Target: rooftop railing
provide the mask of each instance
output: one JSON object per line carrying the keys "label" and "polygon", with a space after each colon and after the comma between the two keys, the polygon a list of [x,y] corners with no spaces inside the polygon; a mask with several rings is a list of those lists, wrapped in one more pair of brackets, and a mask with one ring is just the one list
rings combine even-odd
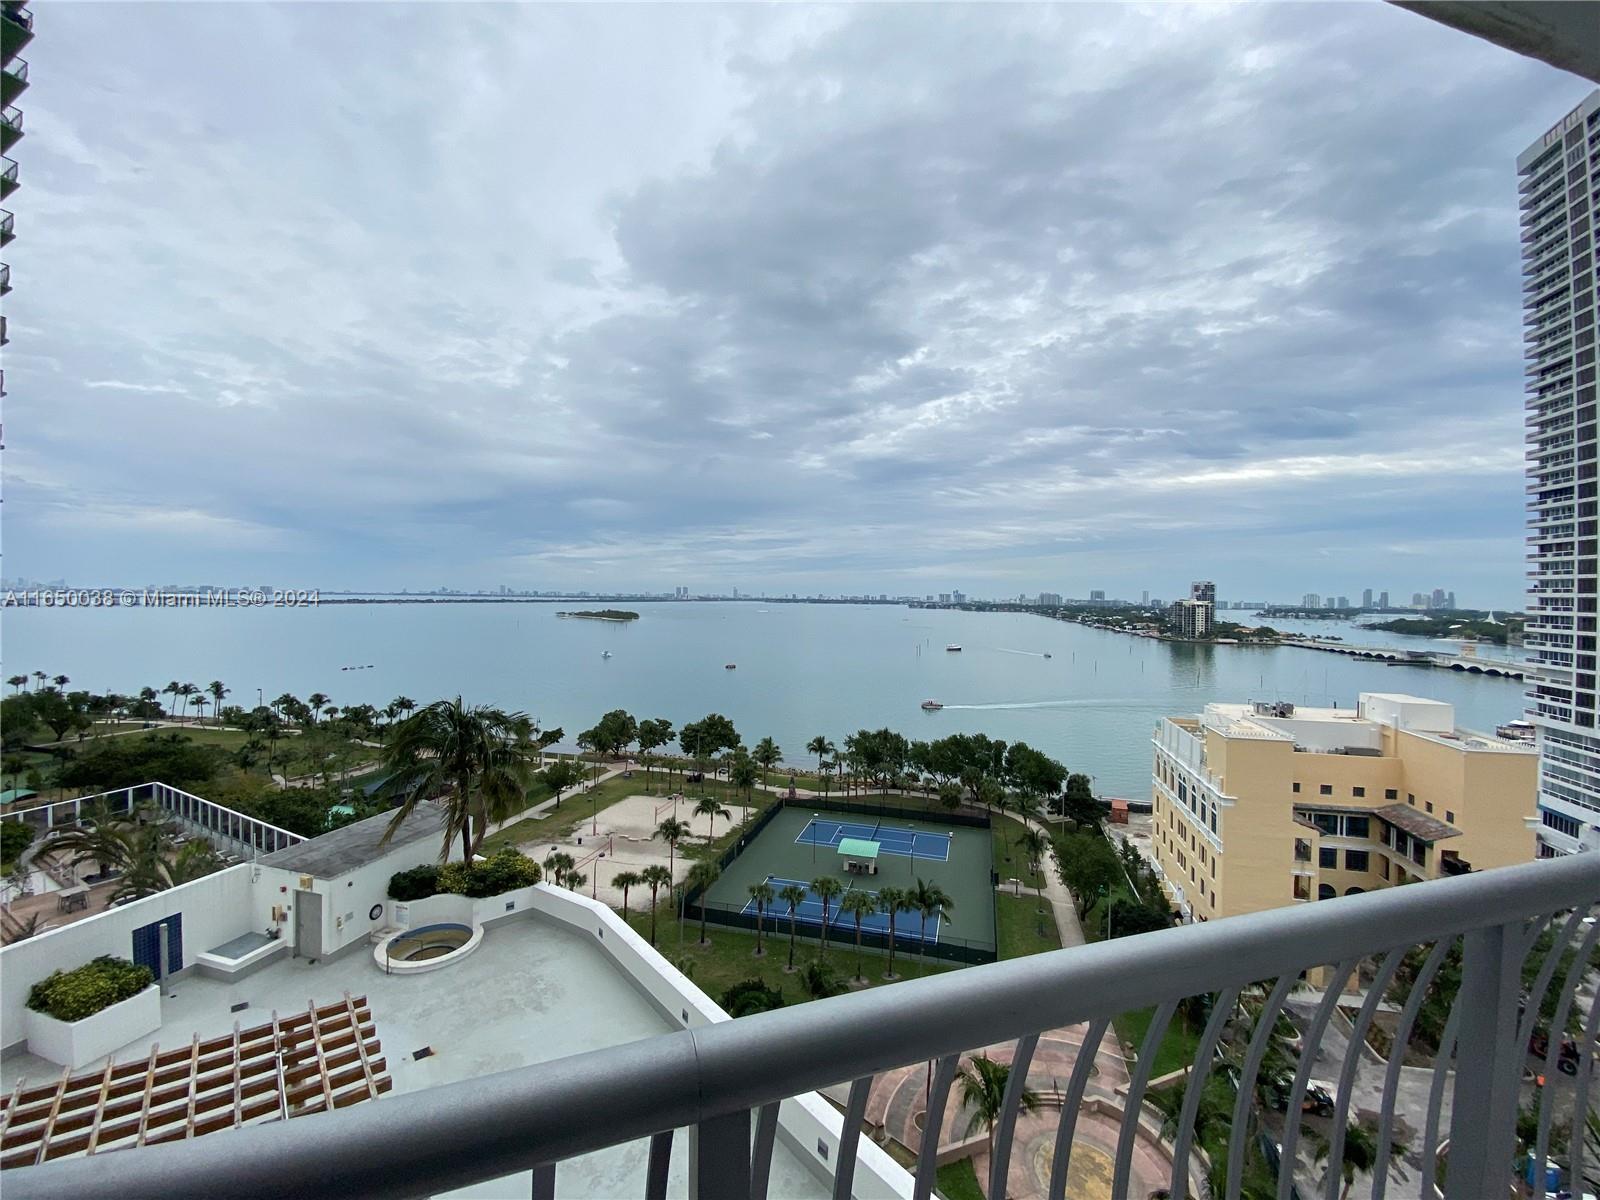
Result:
{"label": "rooftop railing", "polygon": [[[530,1171],[534,1200],[556,1196],[562,1161],[608,1147],[649,1138],[644,1197],[660,1200],[666,1192],[674,1130],[687,1127],[691,1194],[698,1200],[765,1200],[780,1101],[848,1079],[844,1130],[859,1130],[876,1074],[932,1060],[924,1129],[941,1130],[963,1051],[1013,1042],[1012,1068],[994,1129],[988,1195],[1004,1195],[1028,1068],[1042,1033],[1084,1023],[1083,1047],[1062,1090],[1046,1194],[1062,1197],[1098,1048],[1118,1014],[1154,1009],[1124,1096],[1109,1194],[1130,1196],[1134,1147],[1154,1123],[1145,1106],[1157,1050],[1184,997],[1211,998],[1188,1072],[1166,1109],[1172,1195],[1240,1196],[1249,1154],[1277,1161],[1276,1196],[1338,1197],[1354,1083],[1363,1054],[1338,1052],[1333,1068],[1315,1064],[1347,981],[1366,983],[1341,1042],[1361,1046],[1396,978],[1410,983],[1390,1036],[1376,1119],[1371,1196],[1384,1200],[1401,1121],[1418,1140],[1408,1189],[1459,1200],[1509,1195],[1521,1111],[1532,1110],[1532,1151],[1540,1160],[1591,1104],[1600,1005],[1578,1001],[1600,930],[1588,913],[1600,897],[1600,854],[1589,854],[1167,930],[975,968],[747,1017],[412,1093],[337,1112],[122,1153],[51,1162],[6,1173],[7,1198],[78,1200],[87,1194],[170,1200],[335,1194],[355,1198],[430,1195]],[[1262,1108],[1268,1051],[1281,1043],[1284,1006],[1308,969],[1328,968],[1303,1029],[1298,1060],[1276,1069],[1282,1121]],[[1302,1110],[1315,1107],[1312,1071],[1331,1074],[1323,1168],[1313,1168]],[[1431,1005],[1432,1066],[1404,1067],[1425,997],[1450,1004],[1441,1028]],[[833,1197],[846,1200],[855,1182],[857,1139],[844,1137],[831,1164]],[[902,1195],[931,1196],[940,1139],[928,1137]],[[1231,1084],[1231,1126],[1207,1090],[1208,1125],[1200,1129],[1202,1092],[1219,1079]],[[1576,1075],[1560,1073],[1573,1042],[1540,1035],[1544,1011],[1551,1030],[1578,1024]],[[1581,1123],[1564,1161],[1574,1180],[1586,1173]]]}

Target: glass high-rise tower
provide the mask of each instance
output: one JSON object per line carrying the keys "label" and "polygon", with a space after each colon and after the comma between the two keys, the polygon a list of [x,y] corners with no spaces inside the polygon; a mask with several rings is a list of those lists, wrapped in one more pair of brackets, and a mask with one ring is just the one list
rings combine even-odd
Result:
{"label": "glass high-rise tower", "polygon": [[1596,221],[1600,216],[1600,93],[1597,89],[1517,158],[1521,217],[1527,402],[1529,597],[1526,641],[1530,663],[1529,718],[1536,726],[1541,755],[1538,822],[1539,855],[1546,858],[1600,847],[1600,734],[1597,699],[1597,581],[1600,575],[1600,478],[1597,474],[1596,365]]}

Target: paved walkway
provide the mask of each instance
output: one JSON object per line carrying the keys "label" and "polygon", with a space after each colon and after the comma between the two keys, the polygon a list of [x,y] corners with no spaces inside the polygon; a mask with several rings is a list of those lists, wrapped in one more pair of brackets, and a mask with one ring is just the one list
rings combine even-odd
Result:
{"label": "paved walkway", "polygon": [[[557,801],[554,796],[527,808],[503,821],[489,823],[487,834],[493,834],[521,820],[539,817],[555,809]],[[563,795],[560,799],[567,800],[587,794],[591,788],[618,776],[633,768],[633,763],[626,763],[606,769],[596,779],[587,779]]]}

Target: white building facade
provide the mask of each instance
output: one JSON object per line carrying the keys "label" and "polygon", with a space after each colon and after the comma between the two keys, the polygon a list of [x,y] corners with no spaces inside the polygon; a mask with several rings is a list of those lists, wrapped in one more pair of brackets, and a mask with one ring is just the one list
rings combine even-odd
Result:
{"label": "white building facade", "polygon": [[1536,726],[1541,759],[1537,831],[1541,858],[1600,848],[1600,730],[1597,726],[1597,561],[1600,557],[1600,498],[1597,480],[1595,222],[1600,212],[1600,91],[1593,92],[1518,157],[1524,299],[1528,481],[1529,600],[1526,639],[1530,667],[1529,718]]}

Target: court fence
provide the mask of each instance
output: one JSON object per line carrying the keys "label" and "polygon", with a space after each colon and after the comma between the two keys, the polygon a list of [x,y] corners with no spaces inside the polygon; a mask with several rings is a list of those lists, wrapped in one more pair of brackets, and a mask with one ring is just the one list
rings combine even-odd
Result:
{"label": "court fence", "polygon": [[[997,948],[994,942],[948,937],[944,931],[949,926],[942,922],[937,941],[924,945],[915,930],[921,926],[920,913],[910,910],[899,913],[894,944],[896,955],[908,955],[967,965],[997,962]],[[686,901],[686,919],[692,922],[704,919],[710,924],[756,932],[758,916],[748,906],[708,900],[696,893]],[[839,914],[836,902],[829,910],[828,941],[832,945],[853,950],[856,944],[855,921],[847,914]],[[787,907],[779,903],[769,908],[762,919],[762,927],[766,934],[787,940],[789,933]],[[861,948],[887,953],[890,944],[889,934],[862,927]],[[821,922],[802,918],[795,925],[795,937],[821,943]]]}
{"label": "court fence", "polygon": [[815,812],[836,812],[879,817],[895,817],[925,821],[938,825],[988,829],[992,827],[992,820],[987,813],[966,809],[952,810],[937,804],[908,803],[904,797],[884,796],[878,799],[862,798],[841,799],[817,797],[784,801],[785,806]]}

